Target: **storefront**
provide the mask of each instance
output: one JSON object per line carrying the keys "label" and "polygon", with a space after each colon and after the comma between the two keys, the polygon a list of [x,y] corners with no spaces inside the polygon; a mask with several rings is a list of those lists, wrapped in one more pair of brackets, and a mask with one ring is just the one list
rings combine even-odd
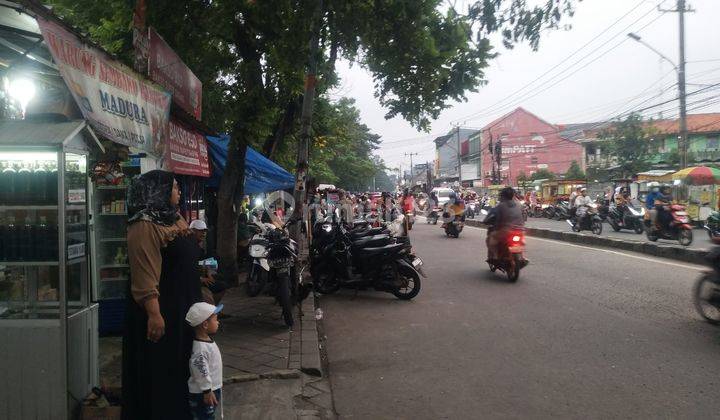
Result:
{"label": "storefront", "polygon": [[102,148],[86,121],[46,122],[20,120],[0,121],[0,184],[3,193],[0,202],[0,332],[2,336],[0,368],[6,378],[22,378],[22,381],[2,381],[0,387],[0,405],[11,418],[42,418],[63,419],[73,415],[66,410],[77,406],[71,401],[80,401],[98,382],[97,304],[92,303],[90,288],[90,212],[92,207],[87,181],[89,154]]}

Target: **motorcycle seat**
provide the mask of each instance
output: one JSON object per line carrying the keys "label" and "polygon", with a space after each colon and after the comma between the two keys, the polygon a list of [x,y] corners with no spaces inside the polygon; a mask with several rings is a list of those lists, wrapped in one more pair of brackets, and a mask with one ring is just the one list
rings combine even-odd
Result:
{"label": "motorcycle seat", "polygon": [[382,233],[386,229],[382,227],[376,227],[378,228],[373,228],[361,231],[354,231],[350,233],[350,236],[352,240],[359,239],[363,237],[377,235]]}
{"label": "motorcycle seat", "polygon": [[384,246],[378,247],[363,248],[359,250],[360,255],[364,257],[372,256],[376,255],[391,254],[396,253],[405,248],[406,245],[401,243],[402,244],[392,244]]}
{"label": "motorcycle seat", "polygon": [[352,240],[352,247],[357,249],[362,248],[374,247],[387,245],[391,240],[390,236],[381,234],[380,235],[376,235],[364,237],[356,240]]}

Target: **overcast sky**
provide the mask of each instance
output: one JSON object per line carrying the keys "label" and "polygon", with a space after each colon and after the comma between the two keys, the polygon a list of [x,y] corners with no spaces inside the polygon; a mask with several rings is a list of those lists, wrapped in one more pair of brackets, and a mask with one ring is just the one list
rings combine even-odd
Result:
{"label": "overcast sky", "polygon": [[[468,96],[468,102],[451,104],[432,125],[430,133],[418,132],[401,118],[384,119],[385,111],[373,96],[373,84],[370,74],[357,65],[341,62],[339,68],[343,84],[332,94],[355,98],[365,124],[382,137],[383,146],[378,153],[390,167],[409,168],[409,159],[404,153],[420,153],[413,157],[414,163],[435,159],[432,139],[449,131],[455,121],[466,127],[480,127],[520,105],[551,123],[591,122],[605,120],[631,109],[638,109],[677,97],[676,74],[671,65],[644,46],[628,38],[627,32],[636,32],[645,41],[677,63],[678,59],[678,13],[663,13],[657,10],[658,5],[668,9],[674,6],[675,0],[584,0],[578,4],[575,15],[565,21],[573,26],[570,30],[545,32],[537,53],[523,45],[507,51],[498,45],[499,57],[493,60],[486,73],[488,84]],[[702,88],[708,84],[720,82],[720,0],[687,0],[695,12],[686,14],[686,48],[688,93]],[[720,112],[719,88],[688,97],[689,112]],[[677,101],[670,104],[648,110],[646,115],[657,117],[661,110],[664,117],[677,118]],[[557,65],[555,69],[527,87],[523,87]]]}

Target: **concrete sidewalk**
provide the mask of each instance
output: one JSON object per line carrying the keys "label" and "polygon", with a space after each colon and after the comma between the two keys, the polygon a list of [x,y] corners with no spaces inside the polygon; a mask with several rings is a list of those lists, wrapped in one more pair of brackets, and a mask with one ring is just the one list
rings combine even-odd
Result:
{"label": "concrete sidewalk", "polygon": [[[223,301],[224,309],[220,324],[220,329],[215,337],[223,356],[224,391],[223,408],[225,419],[335,419],[332,395],[328,378],[321,364],[319,341],[315,313],[314,298],[312,294],[303,302],[302,309],[298,308],[295,327],[292,331],[285,326],[280,308],[272,297],[260,296],[253,298],[247,297],[242,283],[238,288],[229,289]],[[120,387],[122,337],[104,337],[100,339],[101,351],[100,360],[102,385]]]}

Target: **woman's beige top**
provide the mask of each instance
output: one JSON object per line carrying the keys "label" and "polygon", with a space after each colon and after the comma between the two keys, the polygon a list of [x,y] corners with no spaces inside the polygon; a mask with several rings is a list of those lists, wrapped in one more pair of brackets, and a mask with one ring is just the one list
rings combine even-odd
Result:
{"label": "woman's beige top", "polygon": [[159,296],[159,285],[162,266],[162,257],[161,250],[180,233],[187,231],[188,225],[182,217],[172,226],[162,226],[146,220],[141,220],[129,225],[127,237],[129,262],[131,278],[131,293],[136,302],[142,306],[148,298],[155,298]]}

